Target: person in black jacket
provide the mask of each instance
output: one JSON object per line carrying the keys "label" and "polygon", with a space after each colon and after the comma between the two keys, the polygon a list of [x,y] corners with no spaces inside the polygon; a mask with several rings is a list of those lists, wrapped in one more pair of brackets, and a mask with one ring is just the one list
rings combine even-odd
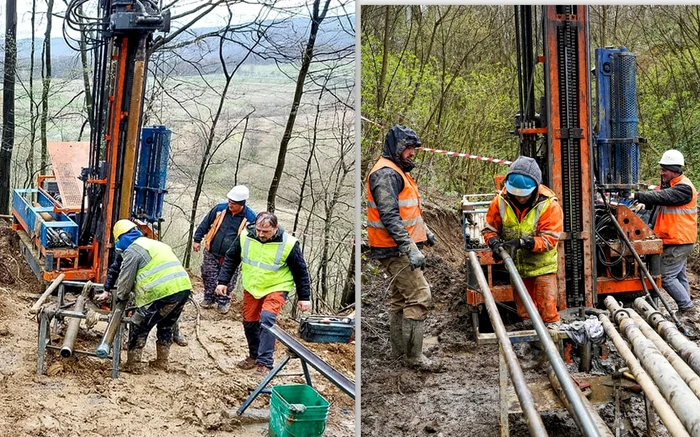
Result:
{"label": "person in black jacket", "polygon": [[274,325],[279,314],[287,299],[287,295],[296,287],[298,299],[298,308],[301,312],[310,310],[310,277],[299,243],[296,238],[286,233],[278,224],[277,217],[269,212],[261,212],[253,223],[248,226],[237,238],[226,253],[225,259],[218,277],[217,295],[223,295],[230,280],[240,264],[244,293],[242,310],[244,330],[249,349],[248,356],[236,365],[243,369],[256,369],[257,374],[266,375],[273,366],[273,356],[275,339],[267,330],[261,329],[261,324],[268,326]]}
{"label": "person in black jacket", "polygon": [[697,192],[692,182],[683,174],[684,158],[679,150],[667,150],[662,156],[660,163],[661,190],[637,192],[632,195],[633,199],[651,209],[655,209],[654,234],[663,241],[662,268],[662,286],[676,302],[680,314],[692,320],[699,316],[691,297],[686,271],[688,255],[692,252],[697,238]]}
{"label": "person in black jacket", "polygon": [[215,291],[217,278],[227,250],[248,222],[252,222],[255,218],[255,212],[245,203],[249,197],[249,189],[241,184],[232,188],[227,195],[228,201],[217,204],[204,218],[198,227],[194,235],[193,248],[195,252],[199,251],[203,242],[205,247],[201,269],[201,273],[204,286],[204,298],[200,305],[203,308],[212,308],[218,304],[219,313],[225,314],[229,311],[231,294],[235,286],[236,274],[232,275],[226,294],[216,296]]}

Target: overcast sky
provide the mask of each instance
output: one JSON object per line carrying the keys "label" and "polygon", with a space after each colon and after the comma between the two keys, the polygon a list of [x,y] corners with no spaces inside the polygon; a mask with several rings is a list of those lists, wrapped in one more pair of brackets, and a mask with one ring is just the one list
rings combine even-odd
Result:
{"label": "overcast sky", "polygon": [[[17,0],[17,37],[21,39],[31,37],[31,0]],[[243,3],[232,6],[234,14],[234,23],[247,22],[253,20],[261,8],[259,5]],[[62,37],[62,18],[66,10],[66,4],[61,0],[54,0],[54,19],[52,23],[52,37]],[[209,16],[201,20],[195,27],[206,27],[222,25],[226,23],[227,12],[225,7],[221,7]],[[37,16],[35,22],[37,36],[43,36],[46,24],[46,0],[36,0]],[[179,0],[177,8],[172,11],[176,14],[191,10],[202,4],[203,0]],[[0,39],[4,39],[5,27],[5,2],[0,0]],[[280,4],[289,5],[304,4],[304,0],[283,0]],[[93,0],[86,3],[93,6],[97,4],[97,0]],[[349,13],[354,12],[354,5],[346,12]],[[337,8],[339,3],[335,2],[331,5]],[[343,14],[339,10],[332,15]]]}

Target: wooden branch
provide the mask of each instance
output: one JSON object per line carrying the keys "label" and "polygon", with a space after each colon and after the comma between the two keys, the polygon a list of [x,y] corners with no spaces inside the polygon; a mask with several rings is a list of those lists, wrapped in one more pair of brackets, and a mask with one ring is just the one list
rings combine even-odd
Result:
{"label": "wooden branch", "polygon": [[32,307],[29,313],[36,314],[41,306],[44,302],[62,282],[65,276],[66,275],[62,273],[55,279]]}

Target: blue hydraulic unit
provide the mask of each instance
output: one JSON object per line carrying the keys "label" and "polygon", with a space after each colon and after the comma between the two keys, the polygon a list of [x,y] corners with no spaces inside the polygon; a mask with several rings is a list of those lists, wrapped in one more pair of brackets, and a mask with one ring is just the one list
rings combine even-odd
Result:
{"label": "blue hydraulic unit", "polygon": [[634,188],[638,188],[639,178],[639,159],[640,155],[639,144],[647,141],[638,136],[638,118],[636,78],[636,54],[629,52],[625,47],[615,48],[608,47],[595,49],[597,87],[598,133],[596,138],[597,166],[597,183],[607,191],[625,193]]}
{"label": "blue hydraulic unit", "polygon": [[164,126],[155,126],[142,128],[140,151],[135,186],[135,194],[132,209],[133,216],[149,223],[159,223],[162,219],[162,213],[164,196],[166,192],[166,176],[171,136],[172,132]]}

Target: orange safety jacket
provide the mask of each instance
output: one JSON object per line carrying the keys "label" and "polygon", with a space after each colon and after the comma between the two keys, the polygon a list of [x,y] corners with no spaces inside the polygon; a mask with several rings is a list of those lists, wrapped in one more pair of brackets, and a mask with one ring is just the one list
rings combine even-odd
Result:
{"label": "orange safety jacket", "polygon": [[[224,219],[227,212],[228,212],[228,207],[217,213],[215,218],[210,229],[204,237],[205,247],[208,252],[210,249],[210,244],[213,240],[221,225]],[[244,217],[238,229],[237,234],[240,235],[242,231],[246,226],[248,222]]]}
{"label": "orange safety jacket", "polygon": [[[563,212],[558,202],[552,202],[549,207],[543,210],[536,221],[536,227],[533,236],[535,245],[531,252],[536,253],[541,253],[556,249],[559,240],[563,231]],[[501,234],[503,227],[503,220],[500,207],[500,199],[505,199],[507,192],[504,187],[501,192],[493,199],[488,209],[486,217],[486,225],[482,231],[485,243],[488,243],[489,239],[494,237],[501,238]],[[538,188],[538,196],[543,196],[549,198],[556,198],[555,193],[550,189],[544,185],[540,184]],[[530,210],[524,210],[514,209],[518,220],[522,221]],[[537,206],[537,201],[533,207]]]}
{"label": "orange safety jacket", "polygon": [[660,206],[654,229],[655,234],[662,240],[664,245],[671,245],[692,244],[696,242],[697,236],[697,192],[691,181],[685,175],[680,175],[670,181],[670,185],[685,184],[690,186],[692,190],[692,196],[691,201],[683,205],[677,206]]}
{"label": "orange safety jacket", "polygon": [[420,197],[416,182],[410,175],[404,172],[392,161],[381,156],[371,170],[367,179],[367,202],[368,208],[367,217],[368,237],[370,247],[381,248],[389,248],[398,246],[390,235],[381,220],[379,212],[370,189],[369,177],[377,170],[388,167],[396,171],[402,176],[404,185],[403,189],[398,196],[399,212],[405,227],[414,243],[420,243],[427,240],[426,228],[424,223],[420,206]]}

